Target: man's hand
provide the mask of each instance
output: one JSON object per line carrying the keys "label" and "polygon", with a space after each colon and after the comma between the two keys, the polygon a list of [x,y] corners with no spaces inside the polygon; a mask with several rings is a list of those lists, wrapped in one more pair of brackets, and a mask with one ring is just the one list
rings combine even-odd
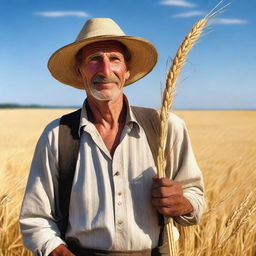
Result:
{"label": "man's hand", "polygon": [[193,208],[189,201],[183,196],[183,190],[181,184],[177,182],[171,180],[167,178],[157,179],[159,178],[155,177],[153,178],[152,193],[152,203],[155,208],[162,214],[167,217],[179,216],[187,214],[192,212]]}
{"label": "man's hand", "polygon": [[63,244],[61,244],[50,253],[49,256],[76,256],[71,252],[69,251],[67,247]]}

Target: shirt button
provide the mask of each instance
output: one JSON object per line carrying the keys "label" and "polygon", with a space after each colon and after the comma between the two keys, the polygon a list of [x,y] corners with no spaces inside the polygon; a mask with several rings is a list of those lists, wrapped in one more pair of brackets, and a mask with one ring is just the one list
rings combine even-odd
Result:
{"label": "shirt button", "polygon": [[122,194],[122,192],[118,192],[118,195],[121,196]]}
{"label": "shirt button", "polygon": [[115,174],[115,176],[119,176],[120,174],[120,172],[118,170]]}
{"label": "shirt button", "polygon": [[120,202],[116,203],[120,206],[122,205],[122,202]]}

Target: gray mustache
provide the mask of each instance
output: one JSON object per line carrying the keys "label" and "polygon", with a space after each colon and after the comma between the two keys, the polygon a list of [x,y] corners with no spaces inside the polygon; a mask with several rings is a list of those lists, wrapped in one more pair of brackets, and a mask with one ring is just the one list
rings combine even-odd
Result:
{"label": "gray mustache", "polygon": [[100,75],[96,76],[92,79],[93,84],[94,83],[119,83],[119,79],[116,76],[112,75],[106,77],[102,76],[98,76]]}

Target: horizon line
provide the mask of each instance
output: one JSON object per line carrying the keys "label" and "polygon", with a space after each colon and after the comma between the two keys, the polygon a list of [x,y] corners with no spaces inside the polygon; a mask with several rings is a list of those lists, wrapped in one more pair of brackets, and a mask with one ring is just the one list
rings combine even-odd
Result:
{"label": "horizon line", "polygon": [[[31,104],[26,104],[8,103],[0,103],[0,109],[19,109],[17,108],[23,109],[21,108],[30,109],[55,109],[68,109],[72,108],[73,109],[77,109],[81,108],[81,106],[71,105],[64,106],[62,105],[51,105]],[[256,111],[256,108],[213,108],[201,107],[195,108],[197,107],[185,108],[181,107],[179,108],[175,108],[175,107],[171,110],[178,111],[183,111],[187,110],[194,111],[198,110],[202,111],[206,110],[212,111],[210,110],[217,111],[242,111]]]}

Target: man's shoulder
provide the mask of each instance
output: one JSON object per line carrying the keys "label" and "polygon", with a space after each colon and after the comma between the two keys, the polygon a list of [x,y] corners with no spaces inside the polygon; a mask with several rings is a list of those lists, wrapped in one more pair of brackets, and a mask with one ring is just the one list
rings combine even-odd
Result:
{"label": "man's shoulder", "polygon": [[75,115],[79,114],[79,120],[80,118],[80,113],[81,109],[78,109],[78,110],[66,113],[61,116],[60,117],[53,120],[46,125],[43,132],[44,134],[48,135],[52,133],[58,133],[59,127],[61,123],[61,119],[63,123],[63,119],[70,119],[74,117]]}
{"label": "man's shoulder", "polygon": [[185,124],[184,120],[177,115],[172,112],[170,112],[169,115],[169,123],[177,127],[178,128],[184,128]]}
{"label": "man's shoulder", "polygon": [[[61,116],[60,117],[53,120],[46,125],[42,133],[41,137],[42,137],[52,142],[57,142],[58,140],[60,124],[69,124],[73,122],[76,122],[77,119],[79,123],[80,121],[80,114],[81,109],[78,109],[78,110],[66,113]],[[75,126],[79,125],[80,124],[75,124]],[[74,117],[75,119],[74,121]]]}
{"label": "man's shoulder", "polygon": [[170,112],[168,118],[168,132],[174,140],[178,139],[179,140],[183,138],[184,134],[186,131],[186,126],[184,120],[172,112]]}
{"label": "man's shoulder", "polygon": [[132,112],[136,112],[136,113],[138,112],[142,114],[147,114],[145,115],[154,113],[158,113],[160,112],[156,109],[147,107],[135,106],[131,106],[131,108]]}
{"label": "man's shoulder", "polygon": [[50,144],[58,140],[59,126],[60,122],[60,118],[57,118],[53,120],[46,125],[40,137],[40,140],[47,141],[51,142],[50,143]]}
{"label": "man's shoulder", "polygon": [[[168,121],[169,123],[169,127],[170,125],[174,128],[179,129],[184,129],[185,125],[185,124],[184,120],[177,115],[172,112],[169,112]],[[138,111],[142,114],[143,114],[147,115],[147,118],[154,117],[156,117],[152,114],[157,113],[158,113],[158,117],[160,122],[160,111],[162,110],[153,108],[145,107],[131,106],[132,110],[138,112]],[[151,115],[148,115],[149,113]]]}
{"label": "man's shoulder", "polygon": [[43,133],[48,134],[54,132],[58,129],[60,122],[61,117],[57,118],[49,122],[45,127]]}

